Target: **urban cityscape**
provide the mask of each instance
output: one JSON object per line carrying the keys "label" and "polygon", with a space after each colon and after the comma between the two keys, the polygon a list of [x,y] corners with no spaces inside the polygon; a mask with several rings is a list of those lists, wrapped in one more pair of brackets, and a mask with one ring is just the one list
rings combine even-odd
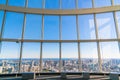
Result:
{"label": "urban cityscape", "polygon": [[[19,60],[17,59],[1,59],[0,62],[0,74],[18,73],[19,69]],[[22,59],[21,68],[20,68],[22,73],[27,72],[40,72],[40,59]],[[105,72],[119,72],[120,70],[120,59],[103,59],[102,62],[102,71]],[[41,61],[43,61],[42,64],[42,72],[59,72],[60,67],[59,66],[59,59],[57,58],[54,59],[46,58]],[[67,58],[63,58],[65,59],[62,59],[62,66],[61,71],[64,72],[79,72],[79,70],[78,59]],[[96,59],[90,59],[82,58],[82,72],[99,72],[98,65],[99,67],[98,60]]]}

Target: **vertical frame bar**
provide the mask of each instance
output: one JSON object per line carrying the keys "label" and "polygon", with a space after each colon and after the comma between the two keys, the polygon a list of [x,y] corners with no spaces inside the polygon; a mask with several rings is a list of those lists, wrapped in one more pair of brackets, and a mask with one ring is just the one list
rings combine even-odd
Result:
{"label": "vertical frame bar", "polygon": [[[97,45],[98,57],[99,68],[99,72],[102,72],[102,63],[100,50],[100,45],[99,41],[97,41]],[[96,35],[96,39],[98,39],[98,29],[96,17],[96,14],[94,14],[94,19],[95,29]],[[94,4],[94,0],[92,0],[92,7],[94,8],[95,7]]]}
{"label": "vertical frame bar", "polygon": [[62,0],[59,0],[59,8],[62,9]]}
{"label": "vertical frame bar", "polygon": [[[79,72],[82,72],[82,63],[80,50],[80,42],[76,43],[78,44],[78,66]],[[77,40],[81,39],[80,38],[79,35],[80,37],[79,33],[80,35],[79,30],[78,17],[78,15],[76,15],[76,27],[77,31],[76,29],[77,33]],[[78,9],[78,0],[76,0],[76,9]]]}
{"label": "vertical frame bar", "polygon": [[[2,41],[2,37],[4,32],[4,27],[6,19],[6,10],[4,10],[4,14],[2,22],[2,25],[0,33],[0,53],[1,53],[2,42],[1,44]],[[8,4],[8,0],[6,0],[6,5],[5,3],[6,7]]]}
{"label": "vertical frame bar", "polygon": [[76,9],[78,9],[78,0],[75,0],[76,2],[75,1]]}
{"label": "vertical frame bar", "polygon": [[[24,13],[23,28],[22,29],[22,36],[21,41],[22,39],[20,47],[20,53],[19,66],[19,74],[21,71],[22,60],[22,56],[23,46],[24,35],[26,23],[26,13]],[[28,4],[28,0],[26,0],[25,4],[25,8],[27,8]]]}
{"label": "vertical frame bar", "polygon": [[[42,67],[43,65],[42,62],[43,64],[42,60],[43,62],[42,58],[43,50],[42,52],[43,48],[43,42],[41,42],[40,47],[40,72],[42,72]],[[41,40],[44,40],[44,15],[42,15],[42,23],[41,36]],[[42,9],[46,8],[45,7],[45,0],[42,0]]]}
{"label": "vertical frame bar", "polygon": [[111,6],[114,6],[114,0],[111,0]]}
{"label": "vertical frame bar", "polygon": [[2,36],[4,31],[4,27],[6,19],[6,11],[4,11],[4,16],[3,17],[1,30],[0,35],[0,53],[1,53],[2,41]]}
{"label": "vertical frame bar", "polygon": [[[82,63],[80,50],[80,42],[78,42],[78,64],[79,66],[78,67],[80,72],[82,72]],[[77,31],[76,29],[77,33],[77,40],[81,39],[78,37],[80,36],[79,33],[79,28],[78,19],[78,15],[76,15],[76,27]]]}
{"label": "vertical frame bar", "polygon": [[[115,26],[117,38],[118,40],[120,37],[119,36],[119,32],[117,19],[116,16],[117,18],[116,13],[114,10],[113,14]],[[113,6],[114,5],[114,1],[112,0],[111,1],[111,5]]]}
{"label": "vertical frame bar", "polygon": [[[42,62],[43,64],[42,60],[43,62],[42,58],[43,50],[42,52],[43,48],[43,42],[41,42],[40,49],[40,72],[42,72],[42,67],[43,65]],[[41,36],[41,40],[44,40],[44,15],[42,15],[42,31]]]}
{"label": "vertical frame bar", "polygon": [[[63,71],[62,70],[62,54],[61,47],[62,43],[60,41],[59,43],[59,72]],[[61,15],[59,15],[59,40],[62,40],[62,26],[61,19]],[[61,6],[62,2],[63,1],[59,0],[59,7],[61,10],[62,6],[61,8],[62,4]]]}
{"label": "vertical frame bar", "polygon": [[[42,58],[43,50],[42,52],[43,48],[43,42],[41,42],[41,46],[40,50],[41,48],[40,53],[40,72],[42,72],[42,67],[43,65],[42,62],[43,64],[42,60],[43,62]],[[44,15],[42,15],[42,30],[41,39],[44,40]]]}
{"label": "vertical frame bar", "polygon": [[40,72],[42,72],[42,47],[43,43],[41,41],[40,48]]}
{"label": "vertical frame bar", "polygon": [[[61,73],[62,65],[62,57],[61,48],[61,44],[63,43],[59,42],[59,56],[60,60],[59,58],[59,64],[60,68],[59,70]],[[61,20],[61,16],[59,16],[59,38],[61,41],[62,37],[62,31]]]}
{"label": "vertical frame bar", "polygon": [[45,0],[42,0],[42,8],[45,9]]}

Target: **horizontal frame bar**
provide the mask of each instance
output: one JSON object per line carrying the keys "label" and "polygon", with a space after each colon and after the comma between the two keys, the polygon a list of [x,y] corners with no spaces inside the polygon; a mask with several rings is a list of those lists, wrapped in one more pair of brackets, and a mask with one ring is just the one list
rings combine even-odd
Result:
{"label": "horizontal frame bar", "polygon": [[66,10],[60,10],[62,9],[54,10],[42,9],[30,8],[18,7],[12,6],[0,5],[0,10],[4,10],[14,12],[26,13],[31,14],[38,14],[53,15],[72,15],[87,14],[98,13],[111,12],[116,11],[120,11],[120,5],[112,6],[98,8],[94,8],[84,9],[80,9]]}
{"label": "horizontal frame bar", "polygon": [[120,41],[120,39],[101,39],[87,40],[37,40],[23,39],[1,39],[0,41],[9,42],[17,42],[15,43],[24,42],[54,42],[52,43],[57,42],[64,42],[66,43],[69,42],[67,43],[72,42],[105,42],[116,41]]}

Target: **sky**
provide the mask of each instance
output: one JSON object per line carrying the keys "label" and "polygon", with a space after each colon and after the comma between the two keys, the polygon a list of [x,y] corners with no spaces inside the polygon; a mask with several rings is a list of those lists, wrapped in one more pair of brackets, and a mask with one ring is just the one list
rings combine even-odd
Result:
{"label": "sky", "polygon": [[[4,32],[2,37],[4,38],[17,39],[21,39],[22,30],[24,17],[24,14],[20,13],[11,12],[7,12],[6,15],[6,19],[4,27]],[[97,21],[98,31],[98,35],[99,39],[115,39],[117,38],[116,34],[114,20],[112,11],[108,13],[104,13],[98,14],[96,15]],[[42,20],[42,15],[30,14],[26,14],[26,23],[25,28],[24,39],[26,39],[41,40]],[[93,14],[89,14],[85,15],[80,15],[78,16],[78,20],[79,34],[80,40],[89,40],[96,39],[94,16]],[[61,22],[62,40],[77,40],[77,39],[76,16],[74,15],[63,15],[65,16],[61,16]],[[59,40],[59,16],[57,15],[44,15],[44,40]],[[0,58],[19,58],[20,47],[20,43],[12,42],[2,42],[2,44]],[[119,51],[118,42],[101,42],[100,45],[101,54],[102,58],[120,58],[119,55]],[[97,46],[97,42],[87,42],[85,43],[80,43],[81,57],[82,58],[98,58]],[[23,53],[22,57],[25,58],[39,58],[40,56],[40,44],[42,43],[24,43],[23,46]],[[43,58],[58,58],[59,56],[59,43],[43,43]],[[78,44],[76,43],[62,43],[62,58],[78,58]],[[55,0],[53,1],[49,0],[45,0],[45,9],[59,9],[59,0]],[[61,8],[64,9],[75,9],[75,0],[62,0],[62,3]],[[85,8],[92,8],[92,4],[91,0],[78,0],[78,8],[82,9]],[[28,8],[42,8],[42,0],[28,0]],[[9,0],[8,5],[11,6],[15,6],[24,7],[25,5],[25,0]],[[111,4],[110,0],[95,0],[95,7],[99,7],[110,6]],[[2,21],[4,12],[0,10],[0,28],[1,30]],[[117,18],[118,24],[120,27],[120,12],[117,12]],[[115,2],[113,2],[117,5],[120,4],[120,0],[115,0]],[[5,0],[0,0],[0,4],[5,4]]]}

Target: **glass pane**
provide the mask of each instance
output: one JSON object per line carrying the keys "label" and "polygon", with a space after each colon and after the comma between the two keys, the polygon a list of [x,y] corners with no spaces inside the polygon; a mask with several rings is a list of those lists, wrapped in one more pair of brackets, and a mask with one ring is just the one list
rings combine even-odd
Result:
{"label": "glass pane", "polygon": [[0,0],[0,4],[6,4],[6,0]]}
{"label": "glass pane", "polygon": [[120,5],[120,0],[114,0],[114,5]]}
{"label": "glass pane", "polygon": [[20,39],[22,34],[23,21],[24,15],[20,13],[7,12],[6,15],[6,20],[4,28],[4,31],[3,38],[7,38]]}
{"label": "glass pane", "polygon": [[[85,72],[98,72],[99,69],[97,68],[99,67],[98,62],[98,58],[97,45],[95,42],[89,42],[85,43],[80,43],[80,47],[82,62],[82,70]],[[87,63],[87,64],[86,65],[86,63]]]}
{"label": "glass pane", "polygon": [[45,8],[48,9],[59,9],[59,0],[51,0],[53,1],[49,0],[45,0]]}
{"label": "glass pane", "polygon": [[76,0],[61,0],[62,2],[62,9],[75,9],[76,8],[75,1]]}
{"label": "glass pane", "polygon": [[98,32],[98,37],[101,39],[109,39],[116,38],[115,24],[114,22],[113,13],[103,13],[101,14],[97,14],[96,16],[97,20]]}
{"label": "glass pane", "polygon": [[2,25],[4,13],[3,11],[0,11],[0,33],[1,31]]}
{"label": "glass pane", "polygon": [[77,43],[62,43],[62,72],[78,72],[78,50]]}
{"label": "glass pane", "polygon": [[59,72],[59,43],[44,43],[43,46],[43,72]]}
{"label": "glass pane", "polygon": [[100,7],[111,6],[111,0],[94,0],[95,6],[96,7]]}
{"label": "glass pane", "polygon": [[0,73],[6,74],[13,73],[17,73],[19,69],[19,59],[20,53],[19,55],[20,51],[20,43],[12,42],[2,42],[2,46],[0,56],[0,65],[2,65],[2,69],[1,67],[2,70],[0,70]]}
{"label": "glass pane", "polygon": [[25,29],[26,27],[24,37],[26,39],[36,39],[40,40],[41,38],[41,31],[42,23],[42,19],[41,15],[33,15],[30,14],[26,15],[26,25]]}
{"label": "glass pane", "polygon": [[96,39],[95,30],[94,20],[94,16],[92,15],[80,15],[78,19],[80,20],[78,20],[79,26],[80,31],[79,29],[80,33],[79,31],[80,34],[80,39]]}
{"label": "glass pane", "polygon": [[119,51],[118,42],[101,42],[100,45],[100,50],[102,57],[102,65],[103,69],[102,67],[103,72],[120,72],[119,66],[120,62],[120,56]]}
{"label": "glass pane", "polygon": [[28,0],[28,7],[31,8],[42,8],[42,1],[44,0]]}
{"label": "glass pane", "polygon": [[47,40],[58,40],[59,38],[59,16],[45,16],[44,19],[44,39]]}
{"label": "glass pane", "polygon": [[13,6],[17,6],[24,7],[25,5],[26,0],[8,0],[8,5]]}
{"label": "glass pane", "polygon": [[77,38],[76,24],[76,17],[74,16],[62,16],[62,39],[65,40],[76,40]]}
{"label": "glass pane", "polygon": [[40,70],[40,66],[39,68],[40,62],[40,43],[24,43],[23,46],[22,59],[21,73],[22,72],[39,72]]}
{"label": "glass pane", "polygon": [[118,12],[116,12],[117,24],[118,24],[119,34],[120,36],[120,11]]}
{"label": "glass pane", "polygon": [[78,8],[92,8],[92,0],[78,0]]}

